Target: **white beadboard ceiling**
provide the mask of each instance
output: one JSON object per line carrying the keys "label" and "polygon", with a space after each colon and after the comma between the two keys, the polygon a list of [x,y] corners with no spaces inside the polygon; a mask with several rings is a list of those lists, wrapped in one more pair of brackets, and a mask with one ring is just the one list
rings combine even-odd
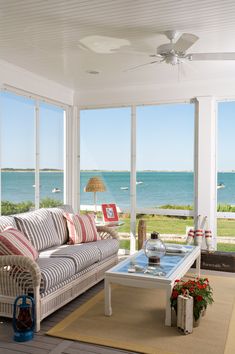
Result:
{"label": "white beadboard ceiling", "polygon": [[[173,83],[179,80],[185,81],[196,80],[233,79],[235,75],[235,61],[201,62],[192,62],[183,64],[179,73],[178,67],[163,63],[155,64],[125,72],[126,68],[151,61],[148,54],[138,53],[131,53],[99,54],[81,48],[78,41],[88,36],[107,36],[126,40],[140,50],[144,49],[152,53],[156,53],[156,47],[169,41],[161,32],[168,30],[193,33],[201,38],[190,48],[190,52],[235,52],[235,0],[229,0],[83,0],[0,0],[0,59],[4,60],[76,90],[96,89],[108,87],[120,87],[125,86],[167,83]],[[100,74],[90,74],[86,71],[98,71]]]}

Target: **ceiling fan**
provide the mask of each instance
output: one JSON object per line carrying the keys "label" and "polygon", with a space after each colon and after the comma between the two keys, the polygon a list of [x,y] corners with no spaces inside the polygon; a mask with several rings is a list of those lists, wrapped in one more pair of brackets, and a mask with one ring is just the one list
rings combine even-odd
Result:
{"label": "ceiling fan", "polygon": [[213,53],[187,53],[187,50],[200,38],[194,34],[188,33],[184,33],[179,37],[177,41],[174,40],[179,36],[179,32],[175,31],[165,31],[164,33],[170,41],[170,43],[163,44],[156,48],[157,54],[151,54],[150,57],[157,59],[144,64],[137,65],[126,70],[127,71],[135,69],[142,66],[165,62],[168,64],[175,65],[183,63],[187,61],[197,61],[220,60],[235,60],[235,52]]}
{"label": "ceiling fan", "polygon": [[[135,66],[125,70],[126,71],[132,70],[140,67],[157,63],[162,63],[164,62],[168,64],[175,65],[189,61],[228,60],[235,60],[235,52],[199,53],[187,53],[187,51],[194,43],[198,41],[199,37],[190,33],[184,33],[179,36],[180,32],[172,30],[163,32],[170,42],[157,47],[156,54],[150,54],[150,58],[156,58],[153,61]],[[82,38],[79,45],[81,49],[90,50],[96,53],[101,54],[131,53],[139,52],[144,53],[143,49],[133,48],[130,41],[126,39],[96,35]]]}

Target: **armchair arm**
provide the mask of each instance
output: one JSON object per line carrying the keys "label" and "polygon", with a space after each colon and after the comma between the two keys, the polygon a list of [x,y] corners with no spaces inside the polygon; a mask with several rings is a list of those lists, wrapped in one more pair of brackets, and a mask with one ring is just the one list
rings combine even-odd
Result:
{"label": "armchair arm", "polygon": [[0,292],[2,295],[14,297],[18,295],[26,294],[30,292],[35,292],[35,289],[40,287],[41,275],[40,269],[37,263],[28,257],[21,256],[15,255],[7,255],[5,256],[0,256]]}
{"label": "armchair arm", "polygon": [[118,240],[119,238],[117,231],[114,230],[116,229],[106,226],[96,226],[98,232],[102,240],[103,239],[113,238]]}

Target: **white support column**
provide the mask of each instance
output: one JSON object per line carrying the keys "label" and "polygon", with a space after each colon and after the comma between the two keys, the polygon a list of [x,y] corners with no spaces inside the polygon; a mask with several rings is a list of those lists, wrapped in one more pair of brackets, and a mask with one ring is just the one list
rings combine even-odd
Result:
{"label": "white support column", "polygon": [[73,106],[72,112],[73,128],[73,181],[72,203],[72,204],[75,211],[80,211],[80,112],[77,106]]}
{"label": "white support column", "polygon": [[131,110],[131,164],[130,185],[130,210],[131,208],[130,215],[130,253],[133,254],[136,250],[136,107],[132,105]]}
{"label": "white support column", "polygon": [[35,105],[35,209],[39,209],[40,205],[40,105],[38,100],[36,100]]}
{"label": "white support column", "polygon": [[[2,170],[2,144],[0,143],[0,216],[2,213]],[[0,92],[1,96],[0,103],[0,142],[2,141],[2,118],[3,120],[2,113],[2,99],[3,85],[4,84],[0,83]]]}
{"label": "white support column", "polygon": [[[213,237],[213,246],[216,247],[217,225],[217,184],[216,143],[217,139],[216,118],[216,103],[214,97],[197,97],[196,100],[195,129],[195,228],[207,228],[211,229]],[[201,248],[205,248],[205,243],[204,241]]]}

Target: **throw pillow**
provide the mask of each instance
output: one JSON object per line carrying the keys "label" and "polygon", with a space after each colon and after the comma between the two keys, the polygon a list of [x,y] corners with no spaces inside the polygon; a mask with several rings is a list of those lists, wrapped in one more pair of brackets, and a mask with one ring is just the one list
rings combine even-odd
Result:
{"label": "throw pillow", "polygon": [[93,214],[86,214],[82,215],[80,214],[76,214],[64,213],[64,215],[67,221],[67,225],[69,233],[69,244],[75,244],[79,243],[96,241],[101,239],[97,231],[95,223],[95,219]]}
{"label": "throw pillow", "polygon": [[31,212],[19,214],[15,216],[17,227],[21,232],[23,232],[26,237],[38,251],[52,247],[58,245],[60,245],[60,241],[57,235],[55,227],[53,221],[52,217],[49,211],[43,208]]}
{"label": "throw pillow", "polygon": [[30,243],[22,232],[16,229],[11,227],[7,227],[4,231],[0,232],[0,255],[20,255],[28,257],[32,259],[32,260],[36,260],[38,257],[38,253],[31,243]]}

